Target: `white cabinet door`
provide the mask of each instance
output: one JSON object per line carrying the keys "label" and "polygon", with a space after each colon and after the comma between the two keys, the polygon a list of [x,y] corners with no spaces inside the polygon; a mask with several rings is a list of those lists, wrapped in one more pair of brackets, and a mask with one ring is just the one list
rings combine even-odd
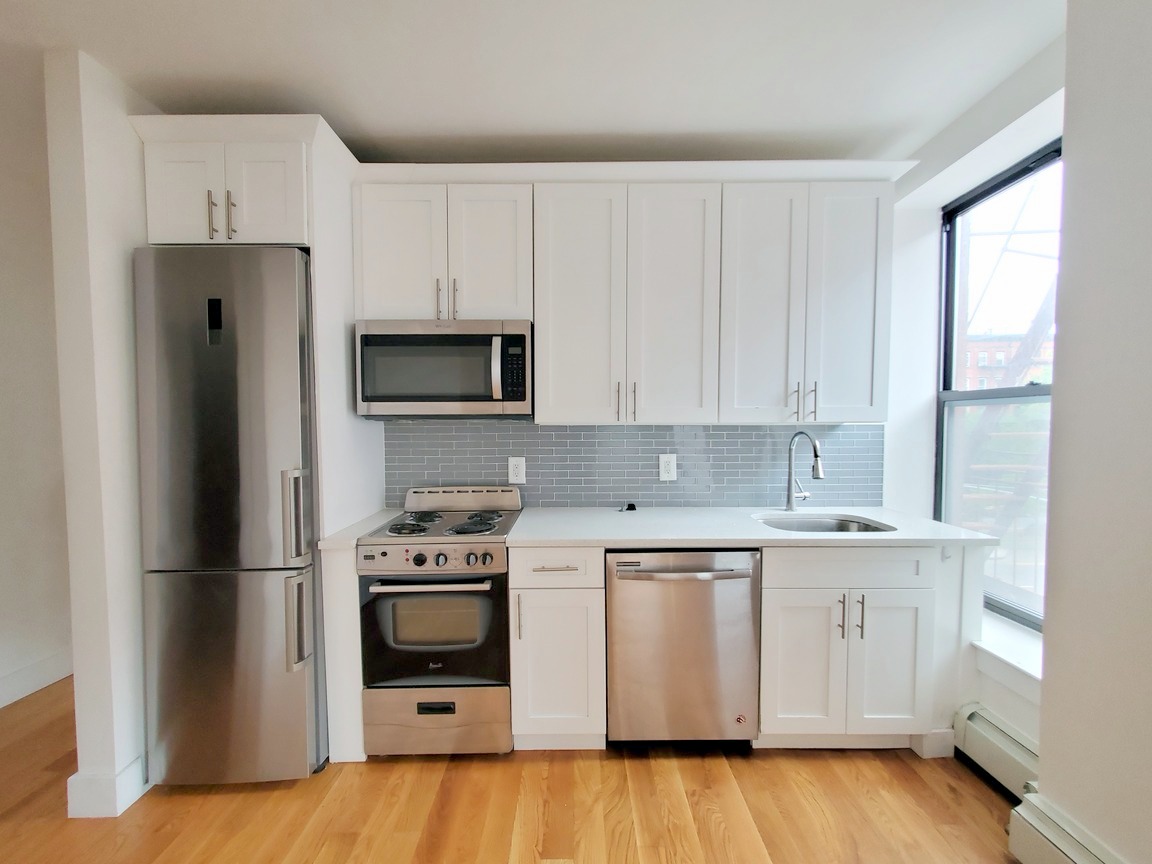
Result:
{"label": "white cabinet door", "polygon": [[629,420],[649,424],[716,423],[718,414],[719,303],[721,190],[719,183],[636,184],[629,187],[628,236],[628,379]]}
{"label": "white cabinet door", "polygon": [[931,725],[933,636],[936,591],[929,589],[871,589],[850,592],[849,658],[847,681],[847,733],[912,734],[926,732]]}
{"label": "white cabinet door", "polygon": [[249,244],[306,244],[308,240],[308,223],[305,158],[305,144],[298,142],[275,142],[271,143],[229,143],[224,146],[227,195],[231,195],[231,214],[225,214],[225,236],[229,226],[232,230],[231,242]]}
{"label": "white cabinet door", "polygon": [[845,731],[846,709],[845,683],[848,665],[848,641],[846,637],[846,607],[849,592],[835,589],[766,589],[762,593],[761,668],[761,733],[817,733],[840,734]]}
{"label": "white cabinet door", "polygon": [[535,290],[535,422],[542,424],[613,424],[623,422],[625,409],[627,258],[627,186],[622,184],[536,184],[534,191]]}
{"label": "white cabinet door", "polygon": [[226,243],[225,220],[226,194],[224,145],[219,143],[151,143],[145,146],[146,194],[148,237],[150,243]]}
{"label": "white cabinet door", "polygon": [[447,195],[444,185],[363,184],[359,187],[354,236],[359,317],[369,319],[433,319],[450,317],[448,272]]}
{"label": "white cabinet door", "polygon": [[533,311],[532,254],[532,186],[527,184],[504,185],[475,184],[448,186],[448,237],[451,317],[461,319],[504,319],[531,320]]}
{"label": "white cabinet door", "polygon": [[804,411],[806,421],[822,422],[879,421],[886,419],[890,320],[893,189],[890,183],[879,182],[811,183],[809,200],[808,273]]}
{"label": "white cabinet door", "polygon": [[804,353],[808,217],[808,183],[753,183],[723,185],[719,418],[720,423],[755,423],[800,422]]}
{"label": "white cabinet door", "polygon": [[606,731],[606,658],[604,590],[598,589],[557,589],[522,589],[512,593],[511,649],[510,653],[512,729],[514,735],[604,735]]}

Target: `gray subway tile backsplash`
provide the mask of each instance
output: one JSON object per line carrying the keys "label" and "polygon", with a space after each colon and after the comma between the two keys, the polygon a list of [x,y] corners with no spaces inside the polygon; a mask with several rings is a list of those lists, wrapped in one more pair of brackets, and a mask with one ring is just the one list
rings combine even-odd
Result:
{"label": "gray subway tile backsplash", "polygon": [[[409,487],[470,483],[505,484],[508,456],[526,456],[527,483],[520,488],[526,506],[617,506],[628,501],[666,506],[782,506],[785,498],[787,446],[797,426],[539,426],[518,421],[468,420],[421,420],[384,423],[386,504],[399,507]],[[797,448],[797,475],[812,494],[809,505],[880,506],[882,501],[884,427],[845,423],[841,425],[804,425],[821,443],[826,480],[810,480],[811,452],[803,439]],[[657,453],[677,453],[678,480],[659,481]]]}

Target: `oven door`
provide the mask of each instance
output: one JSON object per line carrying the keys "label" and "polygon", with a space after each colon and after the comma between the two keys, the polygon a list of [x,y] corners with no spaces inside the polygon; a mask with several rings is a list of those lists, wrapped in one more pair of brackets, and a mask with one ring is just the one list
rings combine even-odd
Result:
{"label": "oven door", "polygon": [[496,321],[447,322],[359,321],[357,325],[357,411],[364,416],[531,415],[531,367],[530,322]]}
{"label": "oven door", "polygon": [[373,577],[360,577],[361,635],[363,682],[365,687],[491,686],[508,684],[508,613],[505,574],[498,574],[479,580],[416,584]]}

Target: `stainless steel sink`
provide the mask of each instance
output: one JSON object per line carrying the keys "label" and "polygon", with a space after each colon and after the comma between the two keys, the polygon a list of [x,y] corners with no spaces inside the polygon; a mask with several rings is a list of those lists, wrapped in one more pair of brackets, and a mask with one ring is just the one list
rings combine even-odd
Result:
{"label": "stainless steel sink", "polygon": [[789,531],[802,532],[830,532],[834,533],[855,532],[880,532],[896,530],[893,526],[882,523],[851,516],[823,514],[762,514],[753,514],[755,519],[768,527]]}

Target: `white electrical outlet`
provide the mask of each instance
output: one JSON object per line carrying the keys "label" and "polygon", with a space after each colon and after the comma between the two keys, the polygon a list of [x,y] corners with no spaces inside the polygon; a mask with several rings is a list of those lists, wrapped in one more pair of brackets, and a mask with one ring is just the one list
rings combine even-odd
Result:
{"label": "white electrical outlet", "polygon": [[674,454],[659,454],[659,479],[662,481],[673,481],[677,479],[677,456]]}
{"label": "white electrical outlet", "polygon": [[518,485],[526,483],[526,462],[525,457],[508,457],[508,483]]}

